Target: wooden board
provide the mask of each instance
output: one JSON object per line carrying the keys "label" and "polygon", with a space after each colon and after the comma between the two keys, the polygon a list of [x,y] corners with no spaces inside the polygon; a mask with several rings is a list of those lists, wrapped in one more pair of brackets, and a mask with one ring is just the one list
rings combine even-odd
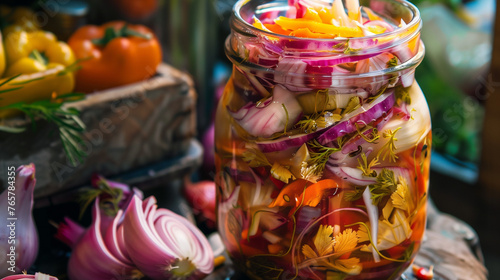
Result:
{"label": "wooden board", "polygon": [[[96,172],[110,177],[185,153],[189,147],[192,138],[196,132],[196,96],[192,81],[188,75],[164,64],[159,66],[157,75],[146,81],[95,93],[87,96],[85,100],[69,104],[81,111],[80,117],[87,126],[84,137],[85,149],[88,155],[83,163],[73,166],[67,161],[55,126],[44,121],[37,121],[35,130],[30,128],[19,134],[0,132],[0,172],[7,170],[7,166],[17,166],[33,162],[36,166],[37,185],[35,191],[35,198],[45,197],[68,188],[88,184],[92,174]],[[27,119],[14,119],[8,121],[7,125],[27,123]],[[5,176],[0,176],[0,190],[6,187]]]}

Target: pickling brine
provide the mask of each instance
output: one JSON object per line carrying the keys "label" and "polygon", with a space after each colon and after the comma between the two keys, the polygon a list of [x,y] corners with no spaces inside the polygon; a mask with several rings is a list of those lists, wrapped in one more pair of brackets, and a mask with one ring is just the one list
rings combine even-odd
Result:
{"label": "pickling brine", "polygon": [[431,122],[426,100],[414,78],[414,71],[423,58],[424,47],[419,38],[421,23],[418,11],[412,4],[398,0],[365,0],[362,7],[357,1],[277,1],[251,0],[237,2],[231,22],[232,33],[226,41],[225,50],[233,65],[233,71],[217,108],[215,133],[218,228],[227,250],[235,265],[253,279],[397,279],[410,264],[418,252],[425,228],[431,141]]}

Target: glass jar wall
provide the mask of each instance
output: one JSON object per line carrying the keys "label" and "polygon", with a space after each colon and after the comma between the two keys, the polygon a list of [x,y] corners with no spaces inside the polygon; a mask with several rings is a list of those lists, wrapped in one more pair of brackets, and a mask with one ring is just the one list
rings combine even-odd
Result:
{"label": "glass jar wall", "polygon": [[[306,12],[311,7],[320,11],[322,6],[331,7],[327,1],[303,1],[251,0],[237,2],[231,22],[232,33],[226,40],[225,51],[234,68],[217,109],[215,134],[217,181],[218,228],[228,252],[236,266],[254,279],[396,279],[410,264],[419,249],[426,223],[426,205],[430,159],[431,127],[429,112],[425,98],[414,78],[414,71],[424,56],[424,47],[419,38],[421,23],[418,11],[412,4],[398,0],[365,0],[356,17],[362,25],[363,37],[306,38],[277,33],[270,30],[272,22],[281,16],[288,18]],[[374,24],[383,26],[385,32],[372,32]]]}

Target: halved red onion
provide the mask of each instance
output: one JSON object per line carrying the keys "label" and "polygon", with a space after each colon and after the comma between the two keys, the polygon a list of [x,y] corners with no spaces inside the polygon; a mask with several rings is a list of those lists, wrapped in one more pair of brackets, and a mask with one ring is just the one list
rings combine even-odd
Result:
{"label": "halved red onion", "polygon": [[385,115],[387,115],[389,110],[393,107],[395,101],[394,92],[392,90],[383,94],[371,103],[363,106],[345,117],[345,120],[329,128],[317,138],[320,144],[325,145],[342,136],[352,132],[356,131],[356,125],[365,125],[370,123]]}
{"label": "halved red onion", "polygon": [[201,231],[183,217],[178,215],[167,209],[157,209],[155,197],[150,197],[143,202],[135,196],[127,209],[123,224],[125,245],[129,255],[136,266],[147,276],[153,279],[167,279],[171,278],[198,279],[209,273],[213,270],[213,253],[208,241]]}
{"label": "halved red onion", "polygon": [[91,225],[80,240],[73,249],[68,265],[68,274],[71,280],[79,280],[94,279],[99,280],[123,278],[129,277],[137,273],[137,269],[133,266],[118,259],[107,247],[101,231],[101,212],[99,208],[99,198],[97,198],[92,212],[93,220]]}

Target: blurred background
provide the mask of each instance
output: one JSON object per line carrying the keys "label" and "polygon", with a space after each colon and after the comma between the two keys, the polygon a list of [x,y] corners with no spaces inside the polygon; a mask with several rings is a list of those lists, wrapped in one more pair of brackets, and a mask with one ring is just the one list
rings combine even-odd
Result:
{"label": "blurred background", "polygon": [[[500,279],[500,250],[497,200],[490,198],[489,190],[499,186],[485,186],[481,180],[482,154],[490,152],[482,149],[485,118],[488,114],[485,109],[490,97],[500,84],[500,79],[495,80],[491,73],[491,59],[495,55],[493,46],[496,4],[494,0],[415,0],[411,1],[419,7],[423,21],[422,39],[426,47],[426,57],[417,70],[416,77],[426,96],[432,117],[433,133],[433,148],[430,183],[430,196],[439,210],[452,215],[464,221],[477,231],[491,279]],[[2,1],[2,4],[26,4],[47,15],[47,29],[57,34],[59,38],[65,39],[79,26],[89,22],[98,24],[117,19],[124,19],[132,23],[139,23],[149,26],[161,41],[165,62],[188,73],[193,79],[197,93],[196,124],[197,138],[206,145],[205,160],[192,175],[192,180],[211,179],[213,175],[213,163],[209,161],[210,145],[207,141],[213,134],[213,116],[217,98],[222,92],[225,81],[232,68],[223,51],[223,43],[229,32],[229,21],[234,0],[112,0],[108,1],[92,0],[58,0],[18,1]],[[488,126],[488,130],[500,130],[498,126]]]}

